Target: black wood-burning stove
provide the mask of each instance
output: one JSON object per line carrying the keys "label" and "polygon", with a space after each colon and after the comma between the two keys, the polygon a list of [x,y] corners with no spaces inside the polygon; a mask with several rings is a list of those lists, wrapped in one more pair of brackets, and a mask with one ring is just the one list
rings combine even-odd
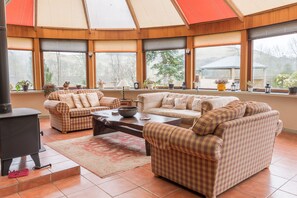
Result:
{"label": "black wood-burning stove", "polygon": [[14,108],[11,113],[0,114],[0,147],[1,169],[1,175],[7,175],[13,158],[30,155],[34,162],[37,167],[40,167],[39,150],[41,145],[40,142],[40,128],[38,116],[40,112],[36,110],[28,108]]}
{"label": "black wood-burning stove", "polygon": [[12,110],[10,101],[9,82],[9,70],[8,63],[7,46],[6,29],[5,6],[10,0],[0,0],[0,147],[1,169],[1,175],[7,175],[13,158],[23,156],[30,155],[35,163],[36,167],[41,167],[38,153],[40,148],[40,129],[38,115],[40,112],[36,110],[32,109],[24,108],[17,108]]}

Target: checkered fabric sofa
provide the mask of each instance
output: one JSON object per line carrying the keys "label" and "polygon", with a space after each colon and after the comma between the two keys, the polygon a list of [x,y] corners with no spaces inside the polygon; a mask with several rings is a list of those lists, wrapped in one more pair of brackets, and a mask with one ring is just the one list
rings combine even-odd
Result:
{"label": "checkered fabric sofa", "polygon": [[[67,133],[67,132],[87,129],[92,128],[92,119],[91,112],[92,112],[117,108],[120,106],[120,100],[117,98],[109,97],[105,97],[101,91],[89,89],[80,89],[76,90],[64,90],[53,92],[49,95],[47,100],[44,103],[44,107],[49,111],[50,115],[50,121],[51,127],[55,128],[63,133]],[[99,101],[98,106],[92,107],[84,107],[78,108],[76,107],[72,108],[65,102],[60,101],[59,95],[72,94],[85,94],[87,93],[97,93]]]}
{"label": "checkered fabric sofa", "polygon": [[[192,126],[194,120],[200,117],[203,111],[207,111],[218,108],[224,106],[230,102],[236,100],[240,100],[236,97],[230,96],[219,96],[201,95],[181,94],[177,93],[161,92],[156,93],[147,93],[138,95],[137,100],[138,98],[138,108],[140,112],[148,113],[153,114],[181,118],[182,120],[182,125],[187,127]],[[175,107],[174,100],[179,99],[184,100],[186,104],[184,109]],[[173,104],[172,108],[163,108],[165,99],[173,99]],[[198,101],[196,109],[193,104],[194,100]]]}
{"label": "checkered fabric sofa", "polygon": [[187,129],[176,126],[152,122],[145,125],[143,132],[144,138],[151,144],[151,156],[152,170],[155,175],[164,177],[188,188],[203,194],[209,198],[215,197],[230,188],[265,168],[269,166],[271,161],[275,138],[282,131],[282,123],[279,119],[279,112],[270,108],[266,103],[250,102],[243,102],[237,101],[227,105],[227,106],[205,112],[194,124],[190,129]]}

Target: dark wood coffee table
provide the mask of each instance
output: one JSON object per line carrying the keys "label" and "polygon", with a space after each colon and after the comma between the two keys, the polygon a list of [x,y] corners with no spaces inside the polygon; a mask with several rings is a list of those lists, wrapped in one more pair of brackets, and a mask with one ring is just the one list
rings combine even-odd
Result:
{"label": "dark wood coffee table", "polygon": [[[174,125],[178,125],[182,122],[180,118],[176,118],[163,116],[144,113],[137,113],[134,117],[130,118],[125,118],[118,114],[113,116],[112,112],[117,112],[114,110],[106,110],[102,111],[92,112],[93,118],[93,134],[94,136],[113,132],[119,131],[143,138],[143,134],[142,133],[144,124],[151,121],[156,122],[164,123]],[[146,151],[146,155],[150,155],[150,147],[149,143],[145,140]],[[140,119],[145,117],[149,117],[151,119],[147,120],[141,120],[143,119]]]}

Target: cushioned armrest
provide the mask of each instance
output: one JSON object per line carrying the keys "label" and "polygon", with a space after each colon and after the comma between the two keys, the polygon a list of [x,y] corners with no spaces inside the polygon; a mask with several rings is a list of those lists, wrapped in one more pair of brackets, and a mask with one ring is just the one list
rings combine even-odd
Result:
{"label": "cushioned armrest", "polygon": [[145,124],[143,131],[143,135],[146,140],[153,146],[159,149],[168,150],[172,149],[205,159],[215,161],[219,160],[221,156],[221,148],[223,143],[222,139],[214,135],[200,136],[195,134],[192,130],[170,125],[152,122]]}
{"label": "cushioned armrest", "polygon": [[103,106],[107,106],[112,109],[118,108],[120,105],[120,100],[118,98],[110,97],[105,97],[105,96],[101,98],[100,101],[100,105]]}
{"label": "cushioned armrest", "polygon": [[213,161],[218,161],[221,157],[221,152],[222,148],[223,140],[217,136],[213,135],[211,135],[201,136],[196,134],[191,130],[189,129],[179,128],[173,132],[170,139],[170,145],[172,149],[176,150],[195,156],[205,159]]}
{"label": "cushioned armrest", "polygon": [[172,133],[177,127],[172,125],[164,124],[154,122],[150,122],[146,124],[145,123],[143,130],[143,137],[152,145],[160,149],[169,150],[170,148],[170,142],[169,144],[170,137]]}
{"label": "cushioned armrest", "polygon": [[69,106],[64,102],[63,102],[56,100],[46,100],[44,103],[44,107],[48,110],[49,110],[50,113],[57,114],[64,114],[69,113]]}
{"label": "cushioned armrest", "polygon": [[138,102],[139,100],[138,107],[139,111],[142,112],[151,108],[157,108],[161,107],[163,97],[168,95],[168,92],[159,92],[157,93],[152,93],[140,94],[137,96]]}
{"label": "cushioned armrest", "polygon": [[283,128],[283,124],[282,120],[278,120],[276,132],[276,136],[277,136],[281,133]]}

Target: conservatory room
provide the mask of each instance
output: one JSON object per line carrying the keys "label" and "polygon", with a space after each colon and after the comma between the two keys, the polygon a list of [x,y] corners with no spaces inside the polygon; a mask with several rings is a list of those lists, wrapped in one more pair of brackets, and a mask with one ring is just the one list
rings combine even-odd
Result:
{"label": "conservatory room", "polygon": [[297,0],[149,0],[0,0],[0,156],[1,162],[0,197],[15,198],[38,197],[136,198],[140,197],[193,198],[197,197],[218,198],[243,197],[297,198],[297,126],[295,114],[297,110]]}

